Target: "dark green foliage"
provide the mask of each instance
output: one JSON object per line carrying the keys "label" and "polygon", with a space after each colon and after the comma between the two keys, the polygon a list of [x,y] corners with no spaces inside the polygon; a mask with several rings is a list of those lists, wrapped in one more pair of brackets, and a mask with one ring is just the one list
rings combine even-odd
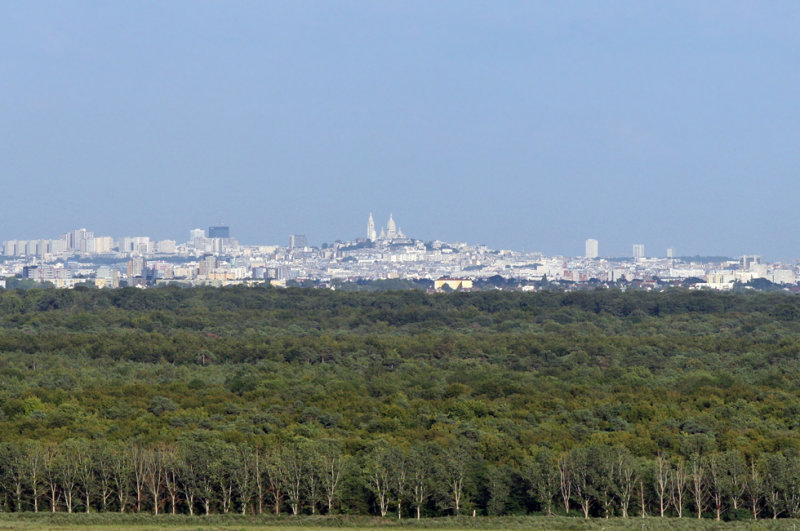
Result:
{"label": "dark green foliage", "polygon": [[[655,471],[658,456],[664,457],[673,494],[676,477],[684,479],[683,503],[668,502],[666,515],[792,516],[800,512],[800,298],[777,293],[724,294],[678,290],[661,293],[600,291],[536,293],[483,292],[428,295],[420,291],[382,291],[373,293],[236,287],[223,289],[21,290],[0,292],[0,443],[0,470],[4,510],[47,509],[46,460],[55,476],[58,509],[85,510],[86,478],[90,510],[141,509],[199,513],[233,511],[384,513],[407,517],[419,515],[564,513],[594,516],[638,515],[643,495],[647,514],[659,513]],[[102,470],[113,470],[116,461],[129,491],[125,502],[102,497]],[[139,505],[135,491],[136,463],[165,473]],[[37,490],[18,478],[32,456],[40,456],[42,470]],[[342,466],[331,501],[324,496],[325,463]],[[561,494],[560,468],[569,473],[570,493]]]}

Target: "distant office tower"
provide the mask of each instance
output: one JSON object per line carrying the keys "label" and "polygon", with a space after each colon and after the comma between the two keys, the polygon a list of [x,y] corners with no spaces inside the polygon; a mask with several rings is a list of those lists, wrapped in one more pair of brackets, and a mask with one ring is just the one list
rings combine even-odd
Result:
{"label": "distant office tower", "polygon": [[74,230],[66,235],[69,250],[74,250],[83,252],[87,252],[86,247],[86,241],[94,238],[94,233],[83,228]]}
{"label": "distant office tower", "polygon": [[52,254],[65,253],[67,250],[67,241],[63,239],[59,239],[57,240],[50,240],[49,252],[54,253]]}
{"label": "distant office tower", "polygon": [[674,258],[676,253],[675,254],[675,249],[674,247],[671,247],[667,248],[667,258]]}
{"label": "distant office tower", "polygon": [[638,259],[639,258],[644,258],[645,256],[645,248],[644,244],[634,244],[633,247],[633,257]]}
{"label": "distant office tower", "polygon": [[120,238],[118,247],[120,252],[130,253],[147,254],[153,251],[153,242],[151,242],[149,237],[145,236],[138,237],[124,237]]}
{"label": "distant office tower", "polygon": [[9,240],[4,242],[3,243],[3,254],[6,256],[17,256],[17,250],[18,242],[15,240]]}
{"label": "distant office tower", "polygon": [[370,213],[367,226],[367,237],[366,235],[368,241],[375,241],[377,238],[377,234],[373,217],[372,213]]}
{"label": "distant office tower", "polygon": [[220,254],[224,252],[226,239],[220,238],[207,238],[205,248],[206,252],[210,252],[216,254]]}
{"label": "distant office tower", "polygon": [[114,242],[113,238],[108,236],[102,237],[96,237],[91,240],[87,240],[87,252],[100,254],[104,254],[111,253],[114,246]]}
{"label": "distant office tower", "polygon": [[198,228],[190,230],[190,234],[189,243],[197,250],[201,250],[205,251],[205,242],[206,244],[205,232],[203,229]]}
{"label": "distant office tower", "polygon": [[758,255],[745,255],[740,258],[740,263],[741,267],[745,270],[749,270],[755,265],[761,264],[761,257]]}
{"label": "distant office tower", "polygon": [[587,239],[585,242],[585,257],[589,259],[594,259],[598,257],[599,244],[597,239]]}
{"label": "distant office tower", "polygon": [[228,226],[211,226],[208,230],[208,238],[230,238],[230,231]]}
{"label": "distant office tower", "polygon": [[293,249],[297,248],[302,249],[307,247],[307,239],[305,235],[297,235],[293,234],[289,236],[289,248]]}
{"label": "distant office tower", "polygon": [[199,274],[207,276],[212,273],[217,266],[217,262],[216,258],[212,255],[205,255],[199,262]]}
{"label": "distant office tower", "polygon": [[127,265],[127,274],[128,278],[141,277],[145,276],[145,272],[147,264],[144,257],[138,256],[132,256]]}

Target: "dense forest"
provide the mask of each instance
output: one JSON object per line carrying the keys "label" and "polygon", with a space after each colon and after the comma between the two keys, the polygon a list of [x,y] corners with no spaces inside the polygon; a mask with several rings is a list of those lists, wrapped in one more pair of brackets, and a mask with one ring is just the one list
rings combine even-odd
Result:
{"label": "dense forest", "polygon": [[601,290],[571,293],[476,292],[429,295],[419,291],[358,293],[310,289],[236,288],[0,291],[0,507],[5,511],[84,511],[208,513],[372,514],[407,518],[455,514],[510,515],[537,513],[593,517],[638,515],[728,519],[800,517],[800,297],[760,293],[728,294],[681,290],[656,293]]}

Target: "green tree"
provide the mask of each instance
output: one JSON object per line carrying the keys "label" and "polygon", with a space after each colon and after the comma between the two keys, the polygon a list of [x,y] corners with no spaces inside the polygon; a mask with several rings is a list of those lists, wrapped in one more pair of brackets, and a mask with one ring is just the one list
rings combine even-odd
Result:
{"label": "green tree", "polygon": [[553,514],[553,503],[559,488],[559,476],[556,458],[552,451],[546,448],[535,450],[534,454],[527,458],[522,468],[523,476],[529,486],[528,493],[539,505],[542,511],[549,516]]}

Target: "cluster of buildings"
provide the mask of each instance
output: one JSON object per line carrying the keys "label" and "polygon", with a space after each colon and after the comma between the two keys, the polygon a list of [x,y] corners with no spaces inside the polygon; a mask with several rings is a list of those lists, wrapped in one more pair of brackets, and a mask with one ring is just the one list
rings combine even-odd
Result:
{"label": "cluster of buildings", "polygon": [[[590,238],[585,241],[585,258],[592,259],[597,259],[599,256],[599,243],[597,239]],[[646,257],[644,244],[638,243],[633,245],[632,255],[634,259],[643,259]],[[675,250],[672,246],[666,249],[666,258],[675,258]]]}
{"label": "cluster of buildings", "polygon": [[0,288],[11,282],[48,283],[61,289],[90,284],[103,289],[124,286],[146,287],[166,284],[223,286],[239,284],[306,285],[335,287],[344,283],[392,279],[426,280],[435,290],[469,290],[491,279],[514,279],[513,287],[531,291],[558,282],[567,289],[604,284],[635,285],[643,289],[656,289],[677,285],[723,290],[760,281],[790,289],[797,288],[798,264],[764,263],[758,256],[748,255],[732,259],[709,260],[677,258],[674,249],[668,249],[665,257],[646,257],[644,244],[635,244],[630,258],[603,258],[599,256],[599,242],[595,239],[585,240],[585,257],[546,256],[541,253],[491,249],[486,246],[434,240],[425,242],[406,236],[391,215],[387,223],[379,229],[370,213],[364,237],[317,247],[310,246],[305,235],[291,234],[287,245],[242,245],[231,236],[229,226],[217,226],[190,230],[188,241],[154,240],[146,236],[114,238],[95,234],[83,228],[66,233],[56,239],[3,241],[3,255],[0,259]]}

